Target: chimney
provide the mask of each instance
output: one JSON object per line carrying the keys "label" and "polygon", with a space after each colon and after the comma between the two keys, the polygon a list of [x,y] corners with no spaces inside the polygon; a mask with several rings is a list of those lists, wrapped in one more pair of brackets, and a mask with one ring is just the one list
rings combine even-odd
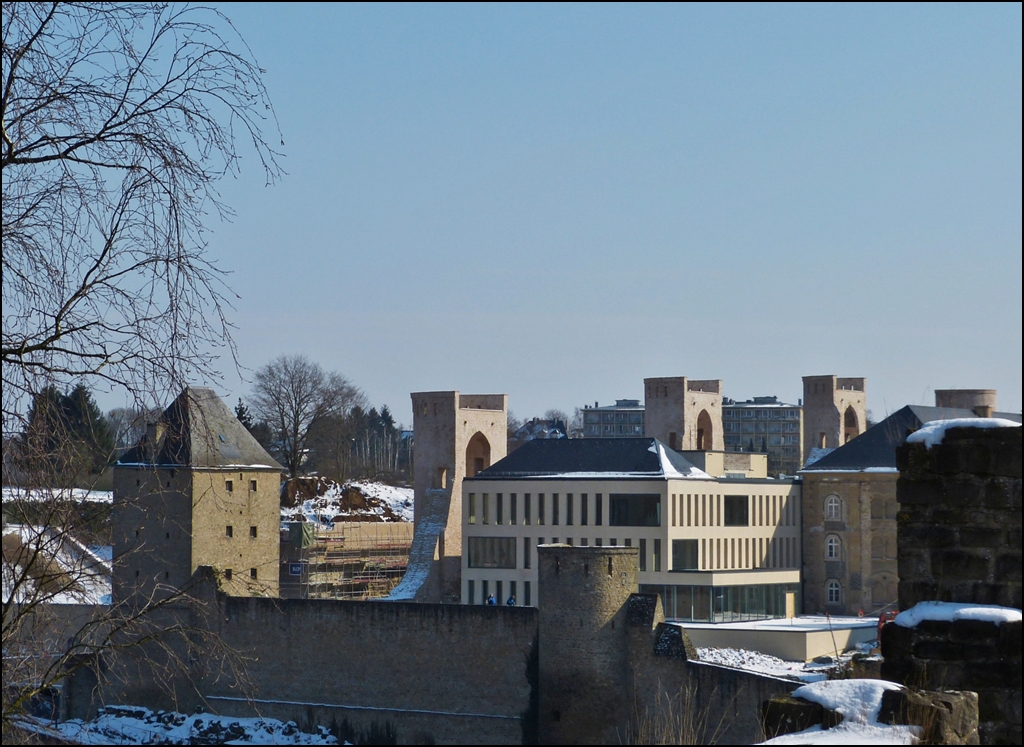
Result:
{"label": "chimney", "polygon": [[159,451],[161,442],[166,431],[166,423],[160,422],[147,423],[146,430],[146,455],[152,463],[154,462]]}
{"label": "chimney", "polygon": [[980,418],[992,418],[994,409],[991,405],[985,404],[978,405],[973,408],[974,413]]}

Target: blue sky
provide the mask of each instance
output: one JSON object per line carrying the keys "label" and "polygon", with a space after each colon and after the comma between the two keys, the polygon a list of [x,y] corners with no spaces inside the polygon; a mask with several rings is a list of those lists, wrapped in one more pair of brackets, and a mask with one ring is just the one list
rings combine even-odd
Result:
{"label": "blue sky", "polygon": [[[801,397],[801,375],[867,376],[869,407],[877,417],[908,403],[932,404],[933,388],[998,388],[1000,409],[1021,410],[1021,84],[1021,6],[387,6],[235,4],[221,6],[260,61],[283,134],[286,178],[269,188],[251,157],[239,179],[223,184],[223,197],[238,211],[233,223],[213,225],[211,251],[239,296],[233,316],[241,363],[252,370],[280,354],[302,353],[360,384],[374,404],[388,403],[399,420],[410,421],[409,391],[507,392],[519,417],[642,394],[643,377],[674,375],[723,379],[726,396]],[[232,401],[248,388],[230,369],[219,388]]]}

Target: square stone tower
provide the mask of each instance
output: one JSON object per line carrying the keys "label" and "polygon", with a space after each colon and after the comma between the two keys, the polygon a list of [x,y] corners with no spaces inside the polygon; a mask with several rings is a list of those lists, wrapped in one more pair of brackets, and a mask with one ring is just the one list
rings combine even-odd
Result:
{"label": "square stone tower", "polygon": [[702,451],[725,450],[722,421],[722,380],[691,380],[685,377],[645,378],[645,435],[662,441],[673,449]]}
{"label": "square stone tower", "polygon": [[833,375],[803,377],[804,396],[803,401],[803,425],[804,439],[802,459],[806,460],[814,448],[834,449],[839,447],[866,430],[866,378],[840,378]]}
{"label": "square stone tower", "polygon": [[134,600],[138,603],[170,595],[187,583],[198,566],[211,566],[218,572],[222,589],[234,594],[278,596],[280,540],[280,466],[249,433],[212,389],[188,386],[148,429],[146,435],[115,464],[112,514],[114,567],[113,585],[114,601]]}
{"label": "square stone tower", "polygon": [[415,598],[420,601],[458,601],[461,590],[462,521],[462,482],[464,477],[471,477],[507,455],[507,394],[468,395],[453,391],[411,393],[415,437],[413,473],[414,481],[414,517],[417,537],[436,532],[437,538],[433,544],[434,564],[427,581]]}

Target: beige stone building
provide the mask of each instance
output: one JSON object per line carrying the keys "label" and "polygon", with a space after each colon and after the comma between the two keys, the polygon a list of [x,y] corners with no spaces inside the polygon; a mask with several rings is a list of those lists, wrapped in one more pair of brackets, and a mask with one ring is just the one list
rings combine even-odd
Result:
{"label": "beige stone building", "polygon": [[264,450],[210,388],[187,387],[148,429],[146,435],[115,464],[112,517],[114,565],[113,584],[114,601],[134,599],[139,602],[173,593],[183,586],[199,565],[216,568],[223,588],[230,593],[278,596],[280,536],[280,465]]}
{"label": "beige stone building", "polygon": [[660,440],[674,450],[690,450],[701,451],[724,450],[722,419],[722,380],[692,380],[685,377],[645,378],[645,398],[644,435]]}
{"label": "beige stone building", "polygon": [[[873,615],[894,607],[897,601],[898,580],[896,537],[896,485],[899,474],[896,468],[895,450],[908,435],[929,421],[994,415],[995,391],[989,390],[938,390],[936,394],[936,407],[910,405],[902,408],[867,430],[864,434],[806,466],[800,473],[803,479],[803,589],[804,611],[808,613],[859,614]],[[995,413],[999,417],[1020,421],[1020,414]],[[972,405],[973,409],[945,406],[949,402]]]}
{"label": "beige stone building", "polygon": [[452,391],[411,393],[416,440],[413,472],[414,480],[414,517],[416,534],[409,566],[415,572],[429,575],[422,584],[417,584],[415,599],[419,601],[457,600],[459,596],[462,548],[462,483],[464,478],[471,477],[507,455],[507,394],[470,395]]}
{"label": "beige stone building", "polygon": [[638,548],[641,590],[661,595],[668,617],[684,620],[721,621],[785,616],[787,602],[799,604],[801,516],[799,482],[788,480],[718,478],[699,470],[683,456],[653,438],[587,439],[531,442],[462,483],[463,542],[462,602],[480,605],[492,594],[500,605],[512,595],[518,604],[536,605],[537,545],[562,543],[575,546],[621,546]]}

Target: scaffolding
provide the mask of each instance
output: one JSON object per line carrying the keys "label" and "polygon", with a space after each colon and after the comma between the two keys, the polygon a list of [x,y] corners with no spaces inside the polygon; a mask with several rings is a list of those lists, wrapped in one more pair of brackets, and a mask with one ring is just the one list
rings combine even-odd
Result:
{"label": "scaffolding", "polygon": [[295,598],[361,600],[386,597],[401,580],[406,572],[413,533],[413,524],[402,522],[339,522],[331,529],[315,529],[311,524],[295,522],[288,526],[288,537],[282,537],[282,596]]}

